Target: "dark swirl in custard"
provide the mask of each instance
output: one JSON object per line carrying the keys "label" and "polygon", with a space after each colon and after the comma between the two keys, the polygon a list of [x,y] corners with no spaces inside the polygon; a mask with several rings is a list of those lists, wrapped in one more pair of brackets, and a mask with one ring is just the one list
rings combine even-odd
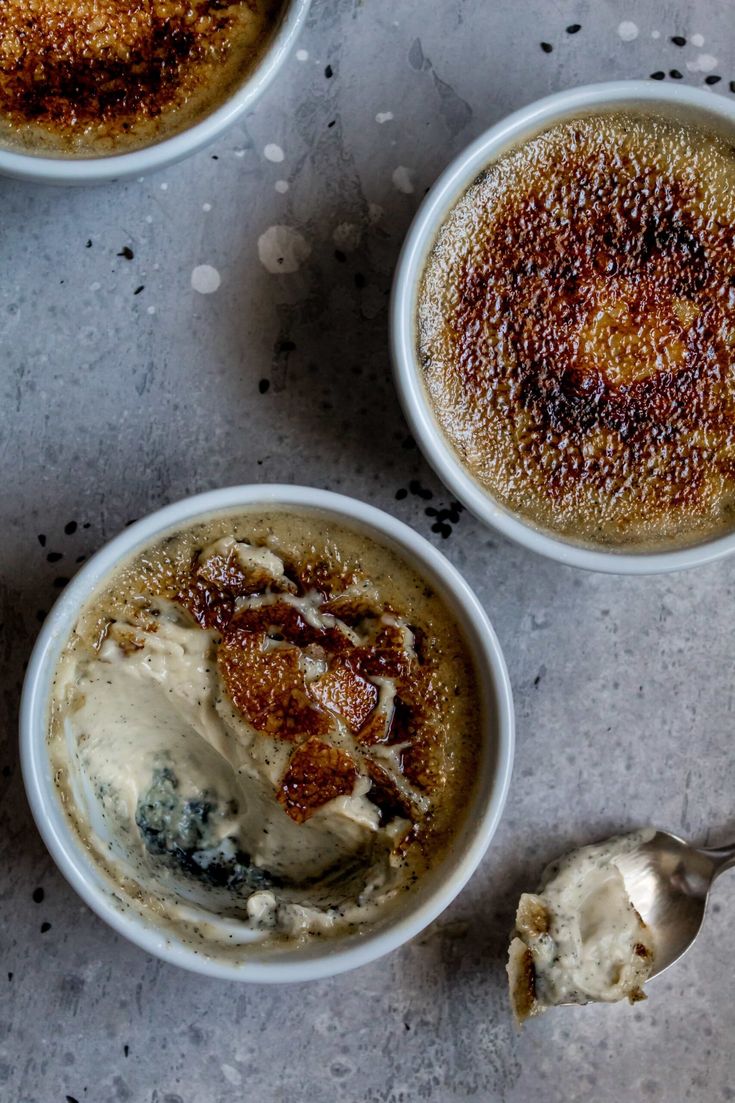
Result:
{"label": "dark swirl in custard", "polygon": [[579,542],[612,546],[662,547],[698,541],[732,527],[735,492],[735,153],[723,140],[699,130],[643,115],[592,117],[560,125],[503,157],[474,183],[445,220],[424,274],[419,303],[419,348],[427,386],[440,424],[471,472],[500,502],[538,526]]}

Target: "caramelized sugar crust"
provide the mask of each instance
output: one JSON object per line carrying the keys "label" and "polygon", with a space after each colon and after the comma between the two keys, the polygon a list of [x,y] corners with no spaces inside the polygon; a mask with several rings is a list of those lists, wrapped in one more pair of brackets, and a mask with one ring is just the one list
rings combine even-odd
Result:
{"label": "caramelized sugar crust", "polygon": [[199,94],[238,48],[258,46],[269,32],[281,3],[274,0],[2,0],[0,7],[0,112],[17,124],[38,124],[63,134],[90,128],[109,135],[126,132],[142,121],[155,119],[172,106],[181,107],[187,98]]}
{"label": "caramelized sugar crust", "polygon": [[[439,712],[440,698],[432,663],[425,660],[413,632],[409,641],[388,607],[364,596],[354,597],[345,590],[356,581],[355,573],[331,568],[325,560],[290,565],[289,575],[280,580],[243,566],[233,551],[227,556],[194,557],[188,570],[177,581],[175,597],[204,628],[213,628],[221,635],[217,648],[217,665],[229,698],[248,723],[265,736],[294,744],[277,796],[287,813],[301,823],[334,797],[351,793],[358,776],[358,762],[372,783],[368,795],[386,820],[399,814],[415,823],[417,812],[374,757],[379,745],[396,746],[401,773],[416,789],[430,793],[445,781],[434,717]],[[301,597],[318,592],[320,611],[335,619],[333,625],[314,624],[280,593]],[[394,679],[397,691],[388,708],[379,708],[380,679]],[[338,720],[346,727],[354,741],[354,749],[340,748]],[[264,604],[238,606],[238,600],[268,593]],[[318,676],[307,676],[308,660],[321,664]],[[349,626],[358,627],[369,642],[357,642]]]}
{"label": "caramelized sugar crust", "polygon": [[504,157],[475,182],[446,219],[421,282],[418,341],[427,386],[441,426],[473,474],[504,504],[539,526],[587,544],[657,546],[692,542],[731,528],[735,478],[735,153],[721,140],[696,129],[645,116],[619,115],[579,120],[556,127]]}

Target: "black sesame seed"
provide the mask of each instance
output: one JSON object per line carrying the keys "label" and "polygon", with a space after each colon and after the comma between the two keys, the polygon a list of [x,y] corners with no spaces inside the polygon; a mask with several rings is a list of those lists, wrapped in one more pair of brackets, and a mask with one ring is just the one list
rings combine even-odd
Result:
{"label": "black sesame seed", "polygon": [[69,578],[62,576],[60,576],[53,580],[53,587],[57,589],[61,589],[65,587],[69,582]]}
{"label": "black sesame seed", "polygon": [[145,285],[140,285],[133,292],[134,296],[136,296],[141,293],[144,289]]}
{"label": "black sesame seed", "polygon": [[677,35],[671,37],[671,42],[679,47],[684,47],[687,41],[685,37]]}
{"label": "black sesame seed", "polygon": [[328,64],[324,71],[325,78],[330,79],[334,76],[333,71],[332,65]]}
{"label": "black sesame seed", "polygon": [[722,78],[720,75],[713,74],[709,75],[705,78],[705,84],[710,86],[715,85],[720,82]]}
{"label": "black sesame seed", "polygon": [[37,538],[39,542],[39,543],[42,547],[46,545],[46,535],[44,534],[38,534]]}
{"label": "black sesame seed", "polygon": [[334,251],[334,255],[336,260],[341,263],[345,263],[347,259],[346,254],[338,249]]}
{"label": "black sesame seed", "polygon": [[657,71],[650,74],[650,79],[657,80],[665,80],[665,73],[662,71]]}
{"label": "black sesame seed", "polygon": [[12,973],[14,972],[8,972],[8,981],[11,982],[12,982],[14,974]]}
{"label": "black sesame seed", "polygon": [[581,30],[581,25],[577,23],[569,25],[566,29],[566,33],[572,35],[576,34]]}
{"label": "black sesame seed", "polygon": [[88,239],[86,243],[86,248],[91,248],[93,243],[91,239]]}
{"label": "black sesame seed", "polygon": [[91,523],[89,522],[85,522],[82,527],[85,529],[89,529],[91,527]]}
{"label": "black sesame seed", "polygon": [[331,128],[335,126],[336,120],[331,120],[327,125],[328,128]]}
{"label": "black sesame seed", "polygon": [[86,560],[86,555],[82,554],[78,556],[77,557],[75,561],[78,565],[82,563]]}
{"label": "black sesame seed", "polygon": [[57,562],[63,558],[62,553],[56,552],[49,552],[46,557],[46,558],[49,563],[53,563]]}
{"label": "black sesame seed", "polygon": [[547,54],[552,52],[553,48],[552,44],[545,42],[540,42],[540,46],[543,52],[547,53]]}
{"label": "black sesame seed", "polygon": [[48,932],[51,928],[51,924],[48,922],[43,922],[40,929],[41,933],[44,933]]}
{"label": "black sesame seed", "polygon": [[132,250],[129,246],[124,246],[123,248],[117,255],[124,258],[128,260],[134,259],[134,254]]}
{"label": "black sesame seed", "polygon": [[38,904],[43,902],[45,894],[43,887],[37,887],[33,892],[32,897],[33,901]]}
{"label": "black sesame seed", "polygon": [[395,500],[402,500],[407,497],[408,491],[404,488],[399,488],[395,493]]}
{"label": "black sesame seed", "polygon": [[124,1056],[127,1058],[129,1055],[129,1045],[125,1044],[123,1048],[124,1050]]}
{"label": "black sesame seed", "polygon": [[669,72],[670,77],[673,79],[683,79],[683,74],[679,70],[675,69],[671,69]]}
{"label": "black sesame seed", "polygon": [[735,93],[735,80],[733,80],[729,82],[729,88],[730,92]]}
{"label": "black sesame seed", "polygon": [[73,535],[77,530],[78,526],[76,521],[72,520],[65,525],[64,530],[65,534],[69,535]]}
{"label": "black sesame seed", "polygon": [[270,380],[264,378],[259,381],[258,387],[261,394],[265,394],[269,390],[270,386]]}

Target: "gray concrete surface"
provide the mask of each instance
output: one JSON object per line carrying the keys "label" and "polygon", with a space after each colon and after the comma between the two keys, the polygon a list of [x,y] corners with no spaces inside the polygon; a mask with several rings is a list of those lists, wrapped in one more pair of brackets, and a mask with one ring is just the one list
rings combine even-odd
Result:
{"label": "gray concrete surface", "polygon": [[[0,833],[4,853],[0,875],[0,1099],[5,1103],[232,1103],[242,1101],[406,1103],[413,1101],[717,1101],[735,1098],[733,978],[735,875],[719,883],[702,938],[683,964],[654,983],[644,1005],[562,1010],[514,1035],[504,995],[503,952],[516,894],[533,883],[546,860],[574,844],[651,821],[712,844],[733,835],[733,561],[679,576],[637,580],[587,575],[545,562],[496,538],[465,514],[446,541],[432,533],[424,508],[449,499],[407,439],[390,380],[386,338],[388,290],[399,245],[422,194],[453,154],[505,113],[545,93],[585,81],[679,70],[691,84],[719,74],[711,94],[730,96],[735,64],[731,0],[593,0],[315,0],[308,28],[280,79],[243,123],[207,152],[140,183],[64,191],[0,182],[0,331],[2,346],[0,469],[3,653]],[[425,936],[370,968],[331,981],[278,990],[208,981],[160,964],[114,935],[84,907],[56,872],[29,819],[16,760],[16,708],[23,669],[41,616],[77,563],[132,518],[194,490],[257,480],[300,481],[352,493],[392,511],[440,544],[480,593],[505,647],[516,696],[519,748],[510,800],[497,840],[471,885]],[[259,256],[259,238],[273,225],[297,230],[311,251],[295,272],[272,274]],[[222,284],[209,295],[192,289],[192,272],[203,264],[217,269]],[[408,491],[412,479],[434,492],[431,504]],[[281,163],[263,155],[270,144],[284,151]],[[269,235],[260,251],[270,265]]]}

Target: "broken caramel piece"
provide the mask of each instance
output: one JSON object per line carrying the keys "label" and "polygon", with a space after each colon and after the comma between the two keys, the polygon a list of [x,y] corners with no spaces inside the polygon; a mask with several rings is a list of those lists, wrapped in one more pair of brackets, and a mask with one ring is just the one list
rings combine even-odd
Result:
{"label": "broken caramel piece", "polygon": [[308,697],[298,648],[293,646],[270,646],[266,635],[234,627],[226,631],[218,650],[218,667],[230,697],[237,709],[255,729],[281,739],[293,741],[306,736],[326,733],[330,726],[329,717],[314,706]]}
{"label": "broken caramel piece", "polygon": [[303,823],[324,805],[336,797],[352,793],[357,777],[357,769],[349,755],[315,737],[311,737],[294,751],[277,796],[286,813],[297,823]]}
{"label": "broken caramel piece", "polygon": [[309,685],[309,693],[321,706],[343,718],[351,730],[356,733],[360,731],[377,704],[379,695],[377,687],[359,674],[346,662],[338,661],[322,676]]}

